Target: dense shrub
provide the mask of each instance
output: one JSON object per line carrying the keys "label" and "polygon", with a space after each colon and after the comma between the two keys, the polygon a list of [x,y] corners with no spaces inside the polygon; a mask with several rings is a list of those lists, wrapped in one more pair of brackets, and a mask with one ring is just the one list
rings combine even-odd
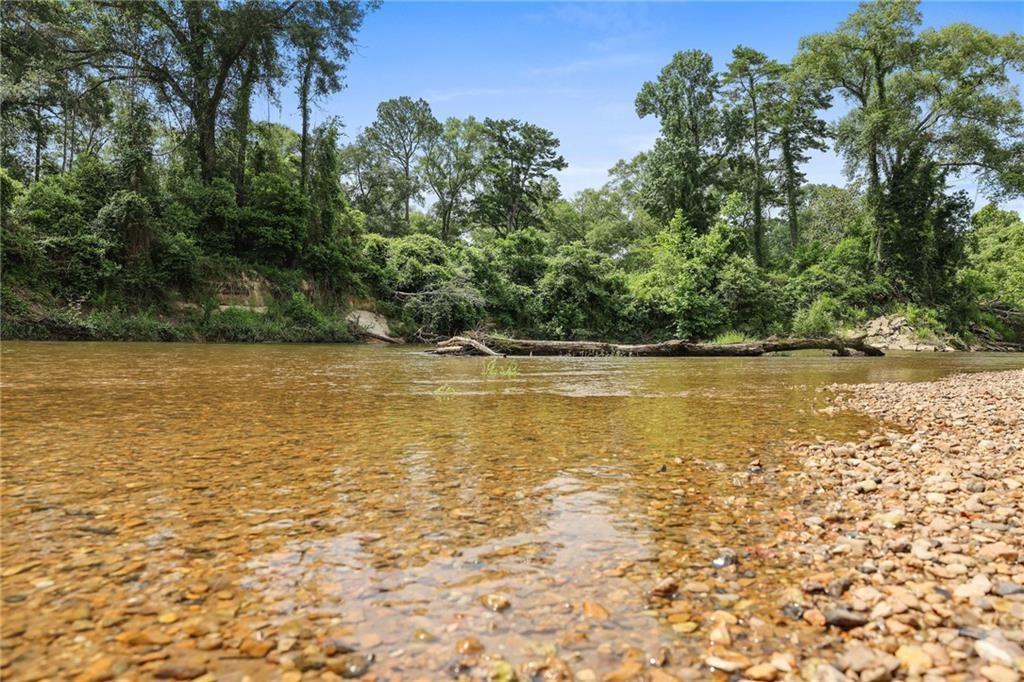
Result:
{"label": "dense shrub", "polygon": [[276,265],[294,265],[305,243],[309,205],[295,183],[280,175],[273,173],[265,173],[254,177],[250,192],[249,203],[238,212],[237,238],[239,248],[264,262]]}
{"label": "dense shrub", "polygon": [[623,278],[609,258],[577,242],[560,247],[537,286],[537,302],[542,329],[549,335],[561,338],[599,338],[617,335],[625,288]]}
{"label": "dense shrub", "polygon": [[46,235],[75,236],[86,231],[89,218],[84,211],[82,202],[70,190],[68,176],[52,175],[45,178],[29,186],[25,192],[16,197],[12,207],[13,218],[40,236]]}
{"label": "dense shrub", "polygon": [[393,291],[410,293],[423,291],[440,285],[452,277],[453,271],[448,258],[448,250],[444,243],[437,238],[422,234],[414,234],[409,236],[393,238],[388,246],[385,273],[387,283]]}
{"label": "dense shrub", "polygon": [[826,337],[831,336],[836,332],[841,315],[839,302],[828,294],[820,294],[809,306],[798,311],[793,319],[792,327],[795,334],[802,337]]}
{"label": "dense shrub", "polygon": [[150,203],[144,196],[132,191],[117,191],[110,199],[108,203],[101,208],[92,224],[92,230],[112,245],[115,256],[119,262],[124,263],[140,259],[148,259],[151,246],[155,238],[155,221]]}
{"label": "dense shrub", "polygon": [[117,308],[107,311],[97,311],[90,314],[87,323],[96,339],[123,341],[158,341],[163,342],[188,340],[188,335],[183,328],[146,312],[132,313]]}
{"label": "dense shrub", "polygon": [[184,293],[190,293],[200,281],[204,259],[204,254],[196,239],[184,230],[162,233],[154,253],[154,262],[160,279],[171,287]]}

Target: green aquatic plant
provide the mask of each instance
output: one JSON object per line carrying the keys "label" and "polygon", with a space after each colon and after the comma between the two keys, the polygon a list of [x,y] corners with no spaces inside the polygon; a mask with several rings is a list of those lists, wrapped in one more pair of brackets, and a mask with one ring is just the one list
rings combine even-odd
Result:
{"label": "green aquatic plant", "polygon": [[747,342],[754,341],[754,339],[740,332],[731,330],[717,335],[713,340],[712,343],[721,345],[728,344],[742,343]]}
{"label": "green aquatic plant", "polygon": [[485,363],[482,372],[484,377],[491,378],[502,377],[509,378],[518,376],[519,372],[518,364],[513,360],[502,361],[498,358],[492,358]]}
{"label": "green aquatic plant", "polygon": [[438,398],[443,399],[449,399],[453,397],[455,393],[455,391],[451,385],[447,384],[442,385],[433,390],[433,395]]}

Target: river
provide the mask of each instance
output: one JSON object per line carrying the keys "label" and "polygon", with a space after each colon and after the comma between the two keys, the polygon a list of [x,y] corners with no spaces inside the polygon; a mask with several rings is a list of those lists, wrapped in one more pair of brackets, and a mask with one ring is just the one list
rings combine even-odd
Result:
{"label": "river", "polygon": [[[791,505],[813,504],[782,483],[800,469],[783,445],[817,438],[850,439],[871,425],[864,416],[826,411],[828,383],[929,380],[954,372],[1024,367],[1023,356],[987,354],[891,354],[884,358],[833,358],[818,354],[755,358],[522,358],[489,366],[484,358],[440,358],[406,347],[4,342],[2,349],[2,467],[3,669],[5,679],[70,676],[91,666],[143,677],[175,662],[225,678],[269,678],[297,667],[312,678],[344,648],[375,657],[368,670],[382,679],[433,679],[557,657],[584,679],[616,668],[631,657],[668,658],[666,670],[691,664],[689,646],[707,609],[724,608],[771,623],[777,609],[765,596],[786,588],[800,570],[770,550]],[[757,560],[722,566],[724,586],[688,603],[653,601],[649,591],[661,578],[752,547]]]}

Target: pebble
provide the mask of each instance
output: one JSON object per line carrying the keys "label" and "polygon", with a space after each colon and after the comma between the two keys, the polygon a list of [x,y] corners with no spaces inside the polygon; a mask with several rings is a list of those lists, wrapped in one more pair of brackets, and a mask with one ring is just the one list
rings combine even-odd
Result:
{"label": "pebble", "polygon": [[1017,672],[1001,665],[988,665],[980,668],[979,672],[985,679],[991,682],[1018,682],[1021,678]]}
{"label": "pebble", "polygon": [[347,679],[360,677],[368,671],[374,659],[372,655],[352,653],[354,654],[347,654],[334,658],[328,659],[325,666],[332,672],[338,674]]}
{"label": "pebble", "polygon": [[834,608],[825,612],[825,622],[827,625],[847,630],[865,625],[868,621],[867,617],[862,614],[841,608]]}
{"label": "pebble", "polygon": [[484,646],[478,638],[470,636],[459,640],[456,644],[455,648],[458,653],[463,654],[478,654],[484,650]]}
{"label": "pebble", "polygon": [[506,595],[498,593],[489,593],[480,597],[480,603],[486,608],[495,612],[500,612],[510,608],[511,604],[510,599]]}
{"label": "pebble", "polygon": [[584,601],[582,606],[583,614],[589,619],[599,621],[606,621],[610,616],[609,611],[599,603],[592,601]]}
{"label": "pebble", "polygon": [[751,664],[749,658],[741,654],[730,651],[722,651],[717,654],[707,656],[704,660],[705,664],[711,668],[725,672],[735,672],[750,667]]}
{"label": "pebble", "polygon": [[771,682],[778,677],[779,671],[774,666],[769,663],[762,663],[750,667],[744,670],[743,676],[751,680]]}
{"label": "pebble", "polygon": [[1008,641],[999,635],[991,636],[977,640],[974,645],[976,653],[983,659],[990,662],[1004,665],[1010,667],[1024,667],[1024,648],[1014,642]]}
{"label": "pebble", "polygon": [[153,677],[160,679],[183,680],[192,680],[199,677],[205,673],[207,669],[203,666],[199,666],[186,664],[166,664],[154,670]]}
{"label": "pebble", "polygon": [[932,668],[933,664],[932,657],[919,646],[907,645],[903,645],[898,648],[895,655],[901,667],[907,670],[908,674],[912,676],[919,675]]}

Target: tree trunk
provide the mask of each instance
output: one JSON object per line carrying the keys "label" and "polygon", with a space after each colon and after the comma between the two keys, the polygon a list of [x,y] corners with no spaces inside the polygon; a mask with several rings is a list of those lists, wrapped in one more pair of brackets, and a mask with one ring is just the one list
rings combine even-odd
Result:
{"label": "tree trunk", "polygon": [[757,265],[763,267],[764,265],[763,240],[764,232],[762,210],[762,193],[759,167],[757,171],[758,175],[754,183],[753,201],[754,223],[753,231],[754,243],[754,255]]}
{"label": "tree trunk", "polygon": [[869,183],[867,199],[869,206],[869,213],[873,222],[872,252],[872,262],[876,270],[880,269],[882,262],[882,252],[883,230],[881,211],[881,188],[877,144],[872,142],[869,154]]}
{"label": "tree trunk", "polygon": [[[880,149],[877,137],[878,132],[874,125],[871,130],[871,137],[869,155],[869,190],[868,197],[874,230],[873,247],[873,262],[877,271],[881,269],[883,258],[883,233],[884,229],[881,212],[882,199],[881,192],[881,176],[879,164]],[[885,71],[883,67],[881,58],[877,53],[873,53],[875,90],[875,98],[880,110],[884,111],[886,107]]]}
{"label": "tree trunk", "polygon": [[452,210],[450,204],[445,204],[441,213],[442,221],[441,235],[442,241],[447,243],[449,239],[449,234]]}
{"label": "tree trunk", "polygon": [[412,190],[411,181],[411,156],[407,156],[404,161],[403,167],[405,182],[405,193],[404,216],[405,222],[407,227],[410,226],[410,210]]}
{"label": "tree trunk", "polygon": [[256,73],[256,59],[251,57],[243,69],[241,82],[239,87],[234,115],[235,127],[238,147],[235,162],[233,177],[236,193],[236,201],[239,206],[243,206],[246,201],[245,175],[247,159],[248,130],[251,119],[251,102],[252,88]]}
{"label": "tree trunk", "polygon": [[62,148],[61,171],[63,173],[67,172],[68,159],[69,127],[69,118],[70,106],[66,99],[62,104]]}
{"label": "tree trunk", "polygon": [[754,234],[754,255],[757,265],[763,267],[764,263],[763,242],[764,234],[762,198],[762,175],[760,137],[760,125],[755,85],[752,78],[749,85],[752,111],[752,146],[755,174],[753,192]]}
{"label": "tree trunk", "polygon": [[[308,169],[310,101],[310,91],[312,83],[313,63],[311,56],[307,54],[299,87],[299,98],[301,118],[300,169],[300,190],[304,195],[306,191]],[[405,215],[408,221],[408,207]]]}
{"label": "tree trunk", "polygon": [[44,135],[41,109],[37,104],[36,108],[35,125],[36,126],[34,144],[34,165],[33,178],[36,183],[40,180],[41,172],[42,149],[44,142]]}
{"label": "tree trunk", "polygon": [[788,135],[784,135],[782,148],[785,178],[789,234],[791,247],[795,251],[799,242],[799,228],[797,212],[797,181],[795,165],[791,147],[791,141]]}
{"label": "tree trunk", "polygon": [[215,132],[215,114],[209,114],[203,111],[202,115],[196,117],[196,121],[198,141],[198,152],[202,182],[208,186],[216,176],[217,156]]}
{"label": "tree trunk", "polygon": [[855,351],[871,356],[883,356],[882,350],[865,343],[863,337],[803,338],[772,338],[762,341],[728,344],[696,343],[679,340],[672,340],[651,344],[618,344],[602,342],[533,340],[517,339],[491,335],[467,333],[438,343],[432,353],[444,355],[489,355],[493,354],[515,356],[610,356],[707,357],[745,357],[760,356],[767,353],[803,350],[834,350],[837,355],[846,356]]}
{"label": "tree trunk", "polygon": [[77,106],[72,108],[70,122],[70,131],[69,152],[67,172],[73,170],[77,149]]}

